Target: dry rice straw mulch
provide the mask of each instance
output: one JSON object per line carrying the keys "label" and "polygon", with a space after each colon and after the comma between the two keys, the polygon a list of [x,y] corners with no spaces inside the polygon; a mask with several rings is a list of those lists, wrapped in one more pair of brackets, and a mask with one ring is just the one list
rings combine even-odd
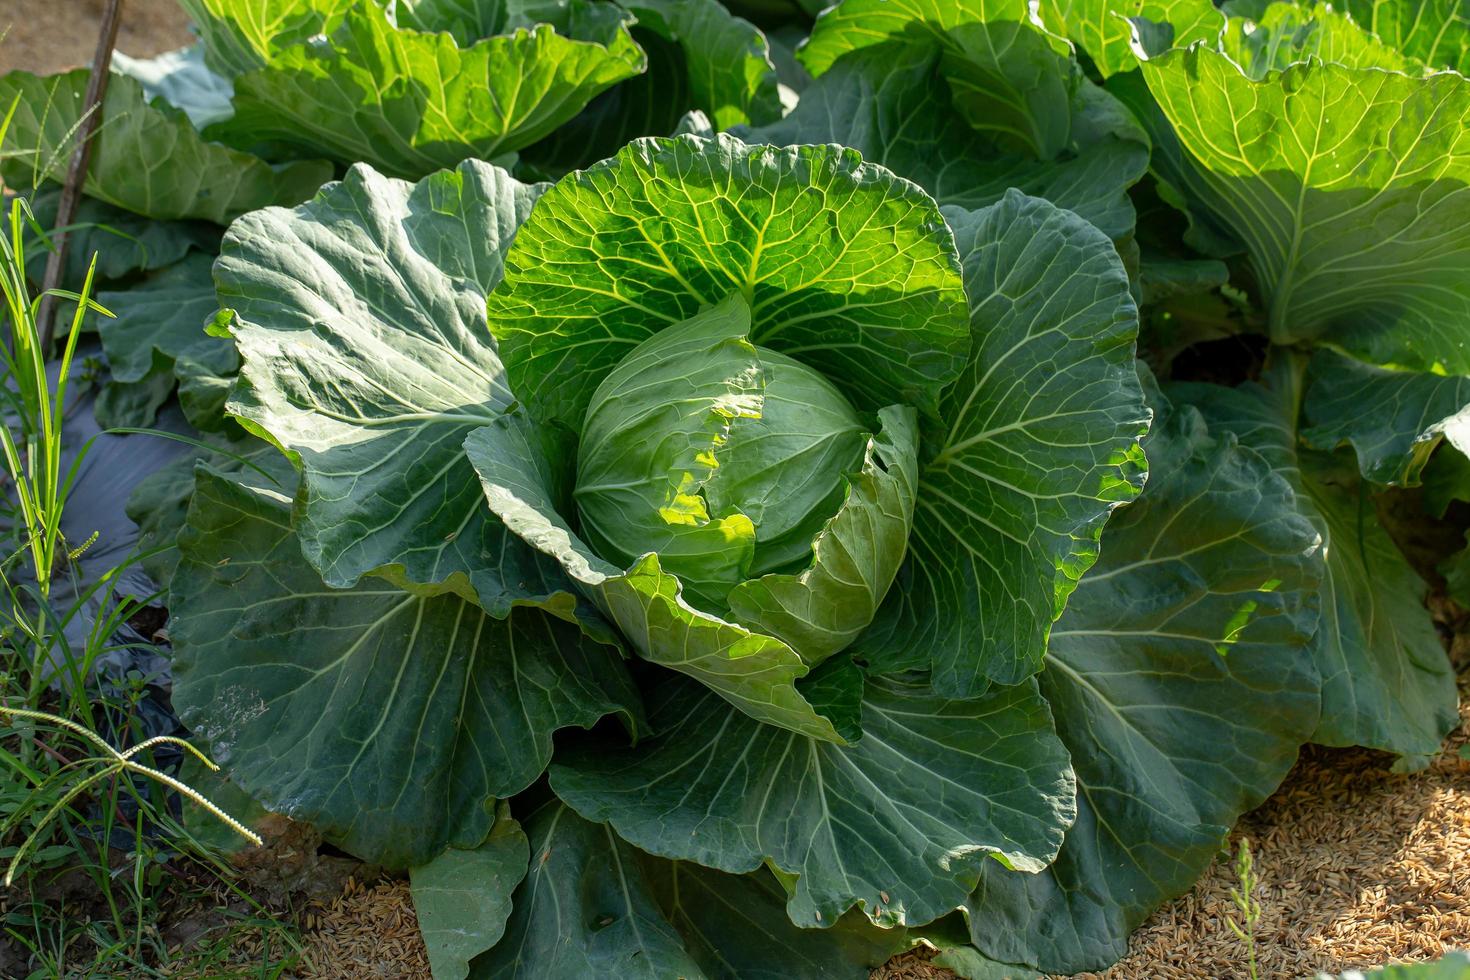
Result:
{"label": "dry rice straw mulch", "polygon": [[430,976],[427,954],[417,923],[407,881],[383,881],[366,886],[349,879],[345,892],[329,907],[308,911],[303,924],[308,964],[300,976],[320,980],[427,980]]}

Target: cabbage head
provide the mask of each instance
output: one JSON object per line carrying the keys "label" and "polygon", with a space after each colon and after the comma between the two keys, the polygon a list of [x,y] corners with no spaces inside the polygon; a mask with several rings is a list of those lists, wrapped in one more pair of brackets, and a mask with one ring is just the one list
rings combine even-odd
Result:
{"label": "cabbage head", "polygon": [[713,306],[634,345],[604,376],[592,394],[579,431],[572,502],[556,501],[550,484],[528,489],[515,467],[530,451],[529,423],[512,415],[470,438],[469,446],[492,505],[511,529],[562,558],[568,571],[648,658],[695,675],[758,718],[830,738],[836,734],[793,687],[769,700],[770,687],[749,665],[732,676],[724,651],[732,649],[794,679],[844,648],[871,622],[903,561],[914,511],[918,443],[915,411],[903,405],[885,406],[867,423],[839,389],[802,362],[752,343],[750,306],[740,293],[732,293]]}

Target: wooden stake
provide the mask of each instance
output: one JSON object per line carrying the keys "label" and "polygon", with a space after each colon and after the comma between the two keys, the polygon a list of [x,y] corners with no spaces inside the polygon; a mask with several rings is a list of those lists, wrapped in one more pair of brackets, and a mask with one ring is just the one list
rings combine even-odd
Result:
{"label": "wooden stake", "polygon": [[[111,62],[121,18],[122,0],[109,0],[104,14],[83,107],[83,118],[77,133],[77,142],[71,157],[56,216],[56,229],[64,229],[74,222],[90,162],[93,139],[102,114],[101,105],[107,90]],[[49,254],[43,281],[43,291],[59,288],[65,265],[69,234],[63,230],[57,230],[53,242],[54,250]],[[49,353],[54,335],[55,297],[43,294],[39,310],[39,321],[42,333],[41,345],[43,353]]]}

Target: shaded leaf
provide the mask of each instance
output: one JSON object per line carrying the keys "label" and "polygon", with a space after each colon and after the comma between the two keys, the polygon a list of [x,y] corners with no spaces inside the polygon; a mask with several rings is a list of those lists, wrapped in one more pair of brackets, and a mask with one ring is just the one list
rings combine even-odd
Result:
{"label": "shaded leaf", "polygon": [[114,312],[116,317],[99,321],[99,330],[114,382],[136,383],[153,371],[162,369],[167,374],[166,395],[172,388],[174,362],[181,356],[233,366],[236,358],[229,342],[205,334],[204,324],[218,308],[211,271],[213,256],[194,252],[181,261],[122,291],[101,291],[96,300]]}
{"label": "shaded leaf", "polygon": [[162,588],[167,591],[179,558],[176,541],[187,522],[189,504],[194,494],[196,466],[202,459],[213,472],[259,488],[287,495],[296,484],[297,475],[289,460],[276,448],[259,439],[249,439],[218,452],[195,448],[154,469],[133,488],[125,505],[126,516],[138,526],[137,542],[144,570]]}
{"label": "shaded leaf", "polygon": [[463,980],[469,973],[471,959],[498,943],[512,911],[512,892],[526,876],[530,854],[528,839],[505,803],[500,803],[494,825],[485,841],[473,849],[451,848],[424,865],[413,868],[410,873],[414,911],[425,944],[435,980]]}
{"label": "shaded leaf", "polygon": [[767,977],[785,980],[865,980],[870,970],[910,942],[901,930],[877,930],[858,915],[847,916],[829,929],[802,929],[791,923],[784,912],[785,892],[770,873],[734,876],[684,862],[672,862],[643,853],[620,840],[610,828],[586,821],[554,799],[537,808],[526,820],[532,847],[531,870],[515,896],[515,907],[504,942],[474,962],[472,978],[533,978],[539,980],[621,980],[631,978],[705,980]]}
{"label": "shaded leaf", "polygon": [[530,870],[513,897],[513,908],[502,942],[473,962],[470,975],[473,980],[583,980],[587,978],[630,978],[703,980],[705,976],[655,902],[642,873],[638,853],[606,827],[585,821],[558,801],[546,801],[524,820],[531,851]]}
{"label": "shaded leaf", "polygon": [[749,872],[768,860],[779,872],[798,876],[786,909],[794,923],[808,929],[830,924],[859,903],[877,925],[892,926],[927,922],[953,909],[973,886],[984,864],[1036,873],[1049,863],[1073,814],[1072,778],[1066,755],[1052,733],[1050,714],[1031,681],[967,701],[946,700],[921,684],[891,679],[870,680],[862,706],[863,739],[850,747],[832,745],[755,722],[684,680],[671,678],[649,692],[650,720],[660,736],[628,749],[583,744],[559,756],[550,773],[555,793],[589,820],[609,821],[623,838],[654,854],[733,872]]}
{"label": "shaded leaf", "polygon": [[1318,974],[1318,980],[1470,980],[1470,955],[1462,952],[1450,952],[1435,961],[1416,963],[1393,964],[1365,971],[1353,970],[1347,971],[1334,978],[1324,974]]}
{"label": "shaded leaf", "polygon": [[583,169],[611,156],[632,140],[647,136],[663,136],[675,133],[682,115],[692,103],[687,62],[679,45],[638,24],[631,33],[648,58],[648,69],[604,91],[589,102],[583,111],[546,137],[519,152],[518,174],[539,179],[557,179],[576,169]]}
{"label": "shaded leaf", "polygon": [[1287,773],[1318,719],[1318,679],[1306,646],[1316,626],[1317,533],[1296,511],[1291,488],[1259,455],[1207,430],[1193,409],[1164,410],[1146,444],[1152,475],[1140,499],[1117,513],[1103,535],[1103,561],[1082,581],[1054,631],[1041,687],[1078,776],[1078,816],[1054,865],[1031,877],[988,866],[969,904],[972,939],[983,953],[1000,961],[1033,965],[1050,974],[1105,968],[1124,954],[1129,933],[1159,904],[1187,890],[1216,855],[1232,823],[1267,798]]}
{"label": "shaded leaf", "polygon": [[649,886],[666,917],[683,938],[688,951],[711,978],[779,977],[794,980],[827,980],[845,977],[866,980],[872,970],[912,943],[905,930],[876,928],[857,911],[844,916],[835,924],[819,929],[803,929],[793,924],[785,912],[787,893],[774,875],[765,870],[736,877],[689,862],[674,862],[639,854]]}
{"label": "shaded leaf", "polygon": [[[84,190],[91,197],[152,219],[203,219],[223,225],[241,213],[274,204],[294,204],[309,197],[331,174],[330,166],[320,161],[293,163],[276,168],[253,156],[204,139],[183,113],[160,103],[149,104],[141,83],[124,75],[111,79],[102,107]],[[18,98],[19,107],[0,147],[0,177],[11,189],[31,188],[46,180],[63,181],[80,125],[89,69],[78,69],[44,77],[17,70],[0,77],[0,105],[8,106]]]}
{"label": "shaded leaf", "polygon": [[1180,390],[1216,424],[1236,433],[1244,443],[1261,452],[1297,492],[1297,506],[1322,535],[1325,564],[1320,627],[1311,646],[1322,680],[1322,715],[1311,740],[1330,745],[1361,745],[1401,754],[1400,767],[1417,768],[1437,752],[1443,738],[1458,722],[1455,676],[1424,603],[1427,588],[1377,520],[1371,502],[1351,463],[1297,445],[1302,382],[1301,363],[1282,357],[1261,384],[1235,389],[1190,386]]}
{"label": "shaded leaf", "polygon": [[448,846],[478,847],[492,827],[493,800],[518,793],[538,777],[550,758],[554,730],[571,725],[589,727],[608,714],[637,726],[639,698],[615,648],[592,642],[576,627],[531,608],[497,620],[457,596],[415,597],[380,581],[348,590],[330,590],[302,557],[289,523],[289,497],[278,491],[244,486],[200,468],[171,588],[175,672],[174,702],[187,725],[204,738],[241,787],[275,812],[314,824],[327,839],[366,860],[399,868],[426,863]]}
{"label": "shaded leaf", "polygon": [[1305,426],[1300,436],[1312,448],[1330,451],[1349,444],[1356,454],[1362,476],[1375,484],[1409,486],[1418,484],[1428,459],[1443,440],[1462,455],[1470,454],[1470,377],[1379,369],[1328,351],[1319,352],[1311,359],[1305,384]]}
{"label": "shaded leaf", "polygon": [[[139,272],[157,271],[172,265],[195,251],[212,254],[217,251],[221,232],[217,226],[203,221],[157,221],[85,196],[80,200],[76,216],[67,237],[68,251],[62,282],[68,288],[80,291],[94,254],[97,260],[94,286]],[[54,229],[61,191],[59,187],[49,184],[29,195],[29,202],[38,223],[44,229]],[[39,250],[27,260],[44,264],[44,258]]]}

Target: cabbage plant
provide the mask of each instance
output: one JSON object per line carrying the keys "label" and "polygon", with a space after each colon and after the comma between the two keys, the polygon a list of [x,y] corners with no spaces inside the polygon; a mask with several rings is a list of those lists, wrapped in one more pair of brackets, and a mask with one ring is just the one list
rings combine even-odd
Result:
{"label": "cabbage plant", "polygon": [[649,125],[647,100],[657,97],[674,116],[696,105],[722,124],[771,122],[782,113],[777,83],[765,36],[712,0],[474,0],[463,2],[428,0],[181,0],[205,38],[205,62],[233,85],[232,111],[208,127],[210,135],[243,148],[264,144],[348,163],[364,161],[397,176],[418,177],[469,158],[503,158],[522,149],[543,169],[566,170],[568,161],[587,160],[587,143],[612,151]]}
{"label": "cabbage plant", "polygon": [[[837,146],[784,149],[688,136],[636,142],[613,159],[552,186],[522,184],[492,166],[472,163],[409,186],[360,167],[298,210],[260,210],[230,229],[214,277],[243,366],[228,408],[246,428],[286,451],[301,475],[294,494],[250,475],[201,470],[173,579],[179,707],[230,758],[235,781],[268,805],[311,820],[348,849],[398,867],[432,866],[447,847],[474,851],[497,824],[492,803],[532,787],[552,757],[552,733],[613,718],[647,746],[681,708],[752,744],[749,775],[769,784],[767,815],[696,861],[729,872],[770,865],[797,876],[791,914],[806,926],[837,921],[855,904],[885,926],[929,921],[960,905],[985,863],[1035,873],[1050,863],[1074,814],[1072,771],[1034,680],[1049,627],[1088,564],[1109,511],[1138,493],[1148,415],[1130,353],[1137,321],[1125,274],[1107,237],[1047,202],[1013,193],[987,210],[942,212],[921,189]],[[948,612],[952,602],[1012,626],[982,635]],[[1058,440],[1062,415],[1087,422],[1086,439]],[[709,799],[703,820],[726,821],[728,801]]]}
{"label": "cabbage plant", "polygon": [[[990,943],[982,923],[1032,907],[1107,944],[1208,862],[1217,842],[1207,826],[1227,825],[1279,781],[1317,718],[1319,676],[1302,651],[1315,625],[1316,533],[1264,461],[1168,398],[1136,365],[1137,308],[1113,239],[1073,213],[1013,190],[977,210],[939,206],[918,186],[833,144],[787,147],[691,135],[636,141],[611,159],[552,184],[525,184],[490,164],[468,163],[410,185],[359,166],[301,208],[259,210],[230,227],[214,270],[222,327],[242,359],[227,410],[260,444],[274,481],[222,459],[148,491],[154,515],[188,499],[171,586],[179,709],[228,763],[233,781],[270,808],[311,822],[340,847],[410,873],[438,974],[620,975],[637,962],[689,976],[876,962],[925,936],[964,953],[967,915],[986,954],[1007,961],[1078,961],[1090,952]],[[679,896],[742,894],[769,944],[753,950],[714,910]],[[1174,838],[1179,859],[1166,873],[1105,827]],[[1188,787],[1204,757],[1233,744],[1205,803]]]}

